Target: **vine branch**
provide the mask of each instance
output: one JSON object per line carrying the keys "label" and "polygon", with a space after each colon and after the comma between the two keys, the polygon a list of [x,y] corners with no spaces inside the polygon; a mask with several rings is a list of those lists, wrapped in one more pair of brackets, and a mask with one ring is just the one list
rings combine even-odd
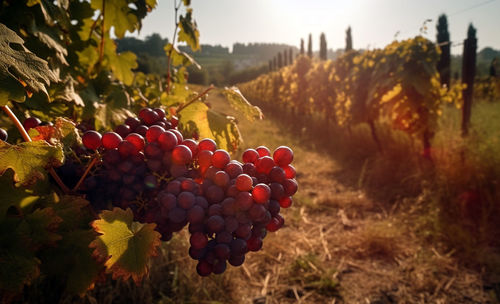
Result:
{"label": "vine branch", "polygon": [[[17,117],[7,105],[3,106],[2,107],[3,111],[6,113],[14,124],[21,134],[21,135],[26,142],[32,142],[31,138]],[[70,190],[64,183],[52,167],[51,166],[48,170],[48,171],[53,178],[63,191],[66,195],[67,194],[71,191]]]}
{"label": "vine branch", "polygon": [[99,65],[101,65],[102,60],[104,51],[105,33],[105,5],[106,1],[102,1],[102,11],[101,30],[101,37],[99,53]]}
{"label": "vine branch", "polygon": [[179,25],[178,18],[178,10],[179,10],[182,3],[182,0],[181,0],[178,5],[176,0],[174,0],[174,16],[175,24],[173,37],[172,44],[172,48],[169,52],[168,54],[167,67],[166,91],[167,95],[168,95],[170,91],[171,77],[171,73],[172,53],[175,45],[175,41]]}
{"label": "vine branch", "polygon": [[214,87],[215,86],[211,85],[206,90],[199,94],[195,97],[186,103],[183,104],[177,108],[176,113],[178,113],[185,108],[200,98],[207,94],[210,90],[214,89]]}
{"label": "vine branch", "polygon": [[83,175],[82,175],[77,183],[72,190],[72,192],[76,192],[79,188],[89,173],[92,168],[97,162],[99,158],[98,154],[96,154],[88,165]]}

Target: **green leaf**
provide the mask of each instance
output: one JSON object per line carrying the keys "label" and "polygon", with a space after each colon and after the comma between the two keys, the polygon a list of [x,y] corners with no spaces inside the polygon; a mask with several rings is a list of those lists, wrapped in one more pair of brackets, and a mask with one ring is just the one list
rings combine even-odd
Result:
{"label": "green leaf", "polygon": [[68,76],[63,83],[58,84],[55,86],[56,90],[52,95],[52,99],[67,102],[73,102],[79,106],[84,107],[85,105],[82,99],[76,92],[74,88],[75,80],[70,76]]}
{"label": "green leaf", "polygon": [[33,194],[33,192],[23,187],[17,187],[14,185],[13,178],[14,172],[11,170],[9,170],[0,177],[0,221],[5,217],[8,209],[13,206],[18,209],[19,213],[23,209],[31,206],[38,201],[39,197]]}
{"label": "green leaf", "polygon": [[144,275],[148,272],[148,262],[150,257],[157,254],[157,249],[160,244],[160,234],[154,230],[156,224],[144,224],[133,221],[133,214],[131,209],[124,210],[119,208],[115,208],[111,211],[103,211],[100,215],[100,219],[91,223],[95,231],[101,234],[91,243],[90,247],[95,248],[94,255],[100,259],[105,260],[106,271],[113,274],[113,278],[117,278],[121,277],[126,280],[131,277],[135,282],[139,282]]}
{"label": "green leaf", "polygon": [[[24,101],[19,98],[19,93],[24,84],[30,92],[42,92],[48,97],[46,87],[52,82],[56,82],[60,79],[48,67],[47,62],[39,58],[34,54],[27,50],[23,45],[24,41],[13,31],[8,28],[4,25],[0,23],[0,80],[9,79],[19,81],[14,87],[9,86],[14,83],[10,81],[8,86],[2,85],[0,88],[0,97],[16,97],[15,101]],[[0,106],[4,105],[9,101],[6,99],[0,99]]]}
{"label": "green leaf", "polygon": [[171,43],[167,43],[164,48],[166,55],[170,57],[172,61],[172,65],[175,66],[181,65],[183,66],[187,66],[192,64],[194,65],[199,69],[201,69],[201,66],[190,56],[186,53],[182,51],[181,51],[175,46]]}
{"label": "green leaf", "polygon": [[63,237],[55,246],[46,249],[41,252],[40,257],[42,261],[42,270],[45,275],[56,278],[57,281],[65,284],[66,291],[72,294],[81,294],[92,287],[99,274],[104,267],[100,264],[92,257],[92,249],[88,246],[95,238],[95,232],[92,230],[76,229],[62,233]]}
{"label": "green leaf", "polygon": [[66,61],[67,51],[65,47],[61,43],[58,38],[56,38],[49,34],[49,31],[43,28],[36,28],[33,22],[33,27],[32,32],[34,36],[38,38],[41,42],[47,46],[47,47],[55,52],[55,56],[61,65],[62,64],[68,66],[68,62]]}
{"label": "green leaf", "polygon": [[134,53],[128,51],[124,52],[114,55],[116,56],[109,56],[108,58],[110,67],[115,77],[122,82],[127,85],[131,85],[134,78],[134,74],[132,70],[138,67],[138,65],[136,61],[137,57]]}
{"label": "green leaf", "polygon": [[[113,1],[106,1],[105,4],[104,21],[105,31],[108,33],[112,26],[114,29],[114,34],[119,38],[123,38],[126,31],[133,32],[137,29],[139,25],[137,17],[128,6],[128,0],[115,0]],[[102,11],[103,3],[104,0],[91,0],[91,7],[95,10]]]}
{"label": "green leaf", "polygon": [[130,106],[130,98],[128,94],[125,89],[120,86],[114,86],[109,94],[106,99],[104,104],[98,104],[94,115],[95,121],[95,125],[97,129],[105,129],[119,124],[125,120],[128,116],[133,116],[133,113],[127,110]]}
{"label": "green leaf", "polygon": [[52,244],[61,239],[60,235],[56,233],[59,225],[63,220],[58,216],[56,214],[52,208],[44,208],[42,209],[38,209],[31,213],[27,214],[17,228],[20,237],[26,240],[29,240],[32,248],[36,249],[43,245]]}
{"label": "green leaf", "polygon": [[17,145],[11,145],[0,140],[0,175],[4,173],[7,169],[11,168],[15,171],[14,181],[25,185],[32,184],[38,180],[42,179],[46,176],[46,172],[45,168],[52,166],[59,166],[63,163],[64,155],[61,146],[52,146],[44,141],[38,141],[21,143]]}
{"label": "green leaf", "polygon": [[1,240],[1,235],[0,238],[0,244],[3,248],[0,251],[0,294],[4,291],[15,293],[20,292],[23,286],[32,282],[32,280],[39,276],[40,272],[39,267],[40,261],[35,257],[33,253],[25,248],[7,248],[2,246],[5,245]]}
{"label": "green leaf", "polygon": [[57,215],[63,220],[59,225],[59,231],[62,238],[56,245],[43,250],[40,255],[43,273],[55,277],[66,284],[66,290],[71,293],[77,293],[81,294],[91,287],[100,272],[104,267],[92,257],[92,250],[88,245],[95,239],[96,234],[92,229],[88,230],[88,224],[93,218],[87,207],[89,202],[79,196],[63,195],[59,202],[50,205]]}
{"label": "green leaf", "polygon": [[186,42],[190,46],[193,51],[196,51],[200,49],[199,38],[199,33],[196,22],[192,18],[192,9],[186,9],[186,15],[184,16],[181,15],[179,19],[179,27],[180,29],[178,35],[178,42]]}
{"label": "green leaf", "polygon": [[196,101],[182,109],[179,114],[179,123],[184,134],[192,135],[196,132],[200,138],[211,138],[215,140],[219,148],[229,151],[235,151],[241,142],[241,136],[235,122],[234,118],[216,112],[208,108],[208,106],[202,102]]}
{"label": "green leaf", "polygon": [[229,102],[230,105],[236,110],[244,115],[248,120],[253,121],[257,119],[259,120],[262,119],[262,112],[259,107],[253,105],[249,103],[247,99],[245,98],[237,87],[233,87],[229,88],[226,87],[222,92],[223,94]]}

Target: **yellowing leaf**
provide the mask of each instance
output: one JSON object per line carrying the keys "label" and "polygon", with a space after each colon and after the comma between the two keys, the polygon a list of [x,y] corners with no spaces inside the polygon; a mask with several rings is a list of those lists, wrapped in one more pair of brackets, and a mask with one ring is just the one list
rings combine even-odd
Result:
{"label": "yellowing leaf", "polygon": [[262,119],[262,112],[259,107],[251,105],[237,87],[233,87],[229,88],[226,87],[222,92],[233,108],[245,115],[248,120],[252,121],[256,119]]}
{"label": "yellowing leaf", "polygon": [[175,46],[171,43],[167,43],[164,47],[165,52],[167,56],[170,56],[172,61],[172,65],[176,66],[179,65],[187,66],[191,64],[195,65],[198,69],[201,69],[201,66],[190,56],[186,53],[182,51],[181,51]]}
{"label": "yellowing leaf", "polygon": [[130,209],[124,210],[119,208],[115,208],[111,211],[103,211],[100,215],[100,219],[92,222],[92,226],[96,232],[101,233],[89,246],[95,249],[93,253],[98,259],[106,260],[105,265],[107,273],[112,273],[114,279],[121,277],[126,280],[131,277],[137,284],[148,271],[148,262],[150,257],[157,254],[157,248],[160,244],[160,234],[154,230],[156,224],[144,224],[133,221],[133,214]]}
{"label": "yellowing leaf", "polygon": [[63,163],[64,155],[61,146],[52,146],[44,141],[38,141],[21,143],[17,145],[11,145],[0,140],[0,174],[3,174],[7,169],[11,168],[15,171],[14,181],[23,184],[31,184],[46,176],[46,168],[53,166],[59,166]]}
{"label": "yellowing leaf", "polygon": [[108,56],[110,68],[113,72],[114,76],[125,84],[130,86],[133,82],[134,74],[131,70],[137,68],[138,65],[136,61],[137,57],[134,53],[128,51],[124,52],[115,55],[115,56]]}
{"label": "yellowing leaf", "polygon": [[193,135],[194,133],[198,134],[199,138],[211,138],[215,140],[219,148],[229,151],[235,151],[241,142],[241,135],[233,118],[216,112],[210,109],[202,102],[196,101],[182,109],[179,114],[179,121],[181,128],[185,134]]}
{"label": "yellowing leaf", "polygon": [[192,18],[192,9],[187,9],[185,16],[180,15],[179,22],[179,27],[180,29],[178,35],[178,42],[186,42],[190,46],[193,51],[196,51],[200,49],[199,38],[199,33],[196,22]]}
{"label": "yellowing leaf", "polygon": [[115,0],[111,1],[101,0],[91,0],[91,7],[96,10],[102,11],[103,5],[103,1],[105,1],[105,12],[104,25],[107,32],[113,27],[115,35],[119,38],[123,38],[126,31],[133,32],[137,29],[139,25],[137,17],[128,6],[128,0]]}

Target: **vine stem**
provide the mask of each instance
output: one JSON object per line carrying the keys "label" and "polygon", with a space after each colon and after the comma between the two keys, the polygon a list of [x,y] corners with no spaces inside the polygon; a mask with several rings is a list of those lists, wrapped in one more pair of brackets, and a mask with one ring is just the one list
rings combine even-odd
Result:
{"label": "vine stem", "polygon": [[102,12],[101,31],[101,37],[99,53],[99,65],[101,65],[104,51],[105,33],[105,24],[104,26],[105,20],[105,5],[106,1],[104,0],[103,0],[102,5]]}
{"label": "vine stem", "polygon": [[168,56],[167,67],[166,91],[167,95],[170,93],[171,75],[171,67],[173,47],[175,46],[175,41],[179,25],[178,18],[178,11],[182,2],[181,0],[177,6],[177,4],[176,0],[174,0],[174,11],[175,17],[174,15],[175,24],[173,37],[172,44],[172,48],[169,52]]}
{"label": "vine stem", "polygon": [[79,180],[72,190],[72,192],[76,192],[77,191],[92,168],[97,162],[99,158],[97,154],[96,154],[88,165],[84,173]]}
{"label": "vine stem", "polygon": [[[32,142],[31,138],[17,117],[7,105],[1,107],[4,111],[9,117],[21,134],[21,135],[26,142]],[[53,178],[63,191],[66,195],[67,194],[71,191],[70,190],[64,183],[52,167],[51,166],[48,170],[48,171]]]}
{"label": "vine stem", "polygon": [[185,108],[200,98],[207,94],[210,90],[214,89],[214,87],[215,86],[211,85],[206,90],[199,94],[195,97],[189,101],[187,103],[183,104],[177,108],[176,113],[178,113]]}

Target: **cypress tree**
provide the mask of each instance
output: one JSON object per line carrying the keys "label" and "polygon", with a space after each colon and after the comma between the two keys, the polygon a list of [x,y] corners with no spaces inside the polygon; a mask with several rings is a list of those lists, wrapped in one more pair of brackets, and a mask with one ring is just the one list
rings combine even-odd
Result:
{"label": "cypress tree", "polygon": [[289,64],[288,61],[287,51],[286,49],[284,50],[283,51],[284,66],[287,66]]}
{"label": "cypress tree", "polygon": [[321,60],[326,60],[327,58],[327,45],[326,38],[324,33],[321,33],[320,38],[320,45],[319,56]]}
{"label": "cypress tree", "polygon": [[490,64],[489,75],[491,78],[495,78],[497,76],[496,69],[497,58],[495,58],[497,57],[493,58]]}
{"label": "cypress tree", "polygon": [[289,64],[293,64],[293,50],[294,49],[290,48],[288,53],[289,57]]}
{"label": "cypress tree", "polygon": [[312,44],[312,34],[309,34],[308,45],[307,55],[311,58],[313,57]]}
{"label": "cypress tree", "polygon": [[476,30],[471,23],[468,29],[467,37],[464,41],[463,55],[462,72],[462,83],[464,83],[468,86],[463,90],[463,102],[464,100],[462,111],[462,136],[466,136],[468,133],[469,124],[471,115],[471,110],[473,95],[474,80],[475,76],[476,62],[476,53],[477,47]]}
{"label": "cypress tree", "polygon": [[276,56],[275,58],[274,56],[273,60],[273,64],[272,68],[273,66],[272,70],[275,71],[277,68]]}
{"label": "cypress tree", "polygon": [[448,31],[448,27],[447,18],[445,14],[439,15],[438,22],[436,27],[437,31],[437,42],[441,51],[440,59],[437,64],[437,69],[440,74],[441,78],[441,84],[450,87],[450,77],[451,73],[450,64],[451,60],[450,49],[450,36]]}
{"label": "cypress tree", "polygon": [[269,66],[269,71],[272,71],[273,69],[273,65],[272,60],[269,60],[269,64],[268,68]]}
{"label": "cypress tree", "polygon": [[349,26],[346,31],[346,44],[345,51],[347,52],[351,50],[352,50],[353,46],[352,45],[352,38],[351,27]]}
{"label": "cypress tree", "polygon": [[305,50],[304,49],[304,41],[305,40],[301,39],[300,48],[300,55],[304,55]]}
{"label": "cypress tree", "polygon": [[281,52],[278,52],[277,59],[277,65],[278,69],[282,68],[283,65],[282,56]]}

